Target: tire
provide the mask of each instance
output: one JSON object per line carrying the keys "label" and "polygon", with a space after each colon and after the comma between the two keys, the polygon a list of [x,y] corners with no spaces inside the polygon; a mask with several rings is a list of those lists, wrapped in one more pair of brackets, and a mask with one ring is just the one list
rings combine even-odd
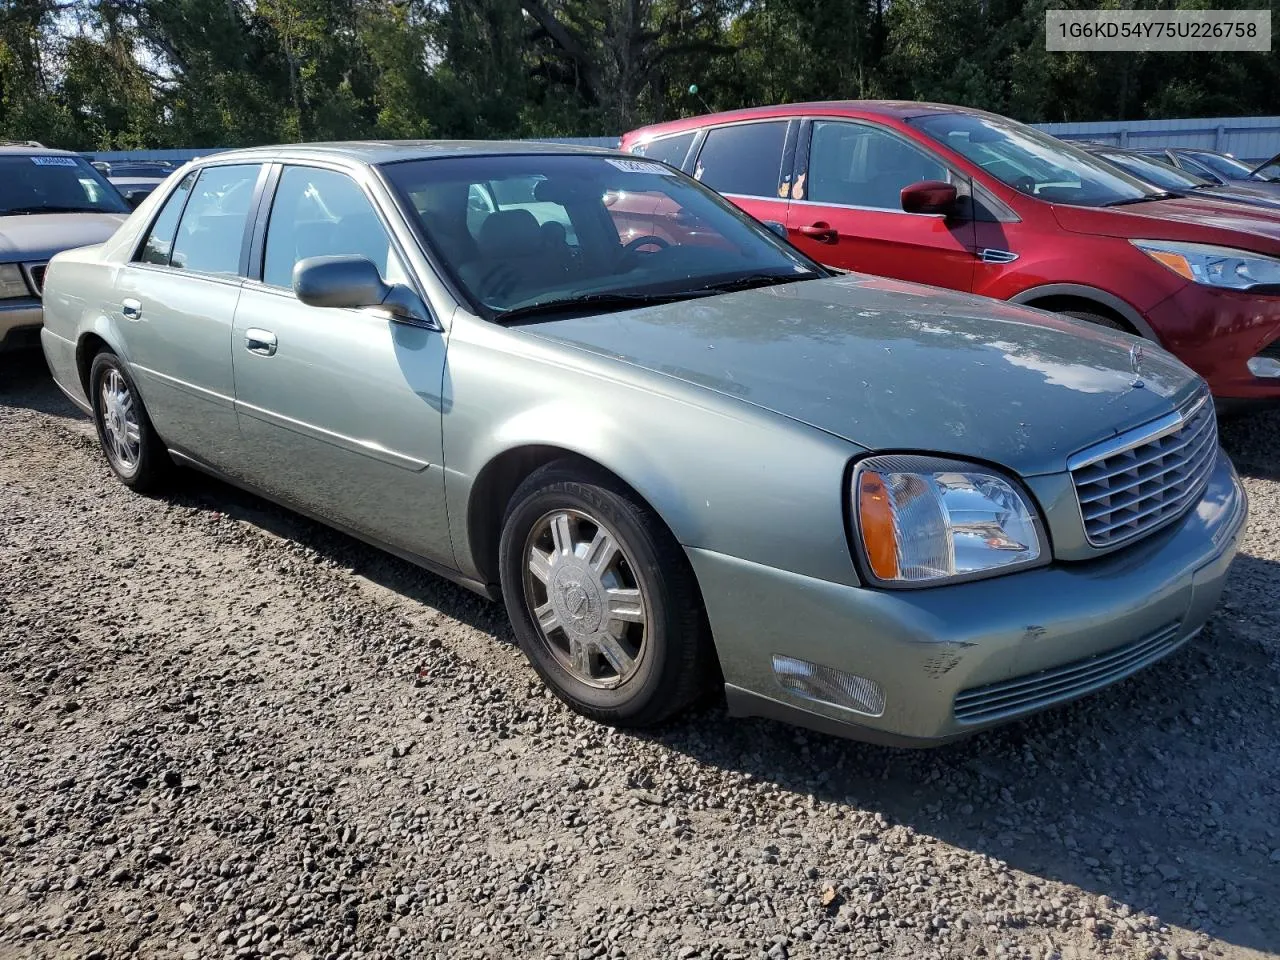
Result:
{"label": "tire", "polygon": [[113,353],[104,349],[94,357],[90,368],[89,383],[95,425],[100,444],[111,469],[124,484],[137,492],[146,493],[160,489],[169,478],[173,466],[163,443],[155,432],[136,387],[124,363]]}
{"label": "tire", "polygon": [[624,728],[656,725],[689,706],[702,691],[714,658],[696,580],[681,547],[659,518],[632,493],[606,473],[572,461],[556,461],[535,471],[516,489],[506,512],[499,548],[500,578],[505,605],[520,647],[547,686],[572,709],[596,721]]}
{"label": "tire", "polygon": [[1072,309],[1060,311],[1063,315],[1122,332],[1137,335],[1133,329],[1126,323],[1118,319],[1102,314],[1082,310]]}

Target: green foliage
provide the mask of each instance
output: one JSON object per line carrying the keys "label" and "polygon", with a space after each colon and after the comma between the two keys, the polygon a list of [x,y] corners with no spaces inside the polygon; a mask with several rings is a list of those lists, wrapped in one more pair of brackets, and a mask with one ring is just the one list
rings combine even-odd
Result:
{"label": "green foliage", "polygon": [[[0,136],[84,149],[227,146],[316,139],[602,135],[681,115],[766,103],[880,97],[931,100],[977,106],[1032,121],[1264,114],[1280,111],[1280,58],[1272,54],[1049,54],[1045,47],[1045,10],[1065,0],[4,0],[0,7]],[[1095,6],[1164,8],[1222,6],[1219,0],[1085,0]],[[1275,23],[1280,21],[1280,0],[1269,0]]]}

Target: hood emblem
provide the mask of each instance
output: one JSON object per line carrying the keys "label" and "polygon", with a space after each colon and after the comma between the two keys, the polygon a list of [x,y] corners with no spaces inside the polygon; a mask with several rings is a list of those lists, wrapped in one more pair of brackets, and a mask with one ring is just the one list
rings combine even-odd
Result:
{"label": "hood emblem", "polygon": [[1140,343],[1136,343],[1131,346],[1129,354],[1130,366],[1134,379],[1132,383],[1132,387],[1137,388],[1143,388],[1145,385],[1141,375],[1141,368],[1145,353],[1144,346]]}

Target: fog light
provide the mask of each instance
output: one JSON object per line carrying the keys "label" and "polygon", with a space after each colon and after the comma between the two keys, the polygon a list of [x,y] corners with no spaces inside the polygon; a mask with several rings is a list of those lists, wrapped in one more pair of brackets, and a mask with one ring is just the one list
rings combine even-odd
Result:
{"label": "fog light", "polygon": [[871,716],[883,715],[885,703],[884,691],[878,683],[870,679],[846,673],[833,668],[786,656],[774,655],[772,659],[773,669],[780,685],[786,690],[798,696]]}
{"label": "fog light", "polygon": [[1261,378],[1280,378],[1280,360],[1269,357],[1256,356],[1247,361],[1247,367],[1254,376]]}

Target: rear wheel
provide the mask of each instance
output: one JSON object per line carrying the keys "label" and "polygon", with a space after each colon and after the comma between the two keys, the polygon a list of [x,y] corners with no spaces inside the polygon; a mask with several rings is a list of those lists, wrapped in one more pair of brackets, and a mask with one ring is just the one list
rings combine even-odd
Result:
{"label": "rear wheel", "polygon": [[122,482],[138,492],[149,492],[159,488],[168,477],[172,464],[162,442],[156,434],[132,379],[122,361],[112,352],[104,350],[95,356],[90,369],[89,382],[96,430],[108,463]]}
{"label": "rear wheel", "polygon": [[506,607],[521,648],[546,684],[573,709],[597,721],[623,726],[642,726],[658,723],[689,705],[701,691],[710,656],[710,645],[694,576],[678,543],[652,511],[612,477],[563,460],[536,471],[517,489],[508,508],[500,544],[500,576]]}

